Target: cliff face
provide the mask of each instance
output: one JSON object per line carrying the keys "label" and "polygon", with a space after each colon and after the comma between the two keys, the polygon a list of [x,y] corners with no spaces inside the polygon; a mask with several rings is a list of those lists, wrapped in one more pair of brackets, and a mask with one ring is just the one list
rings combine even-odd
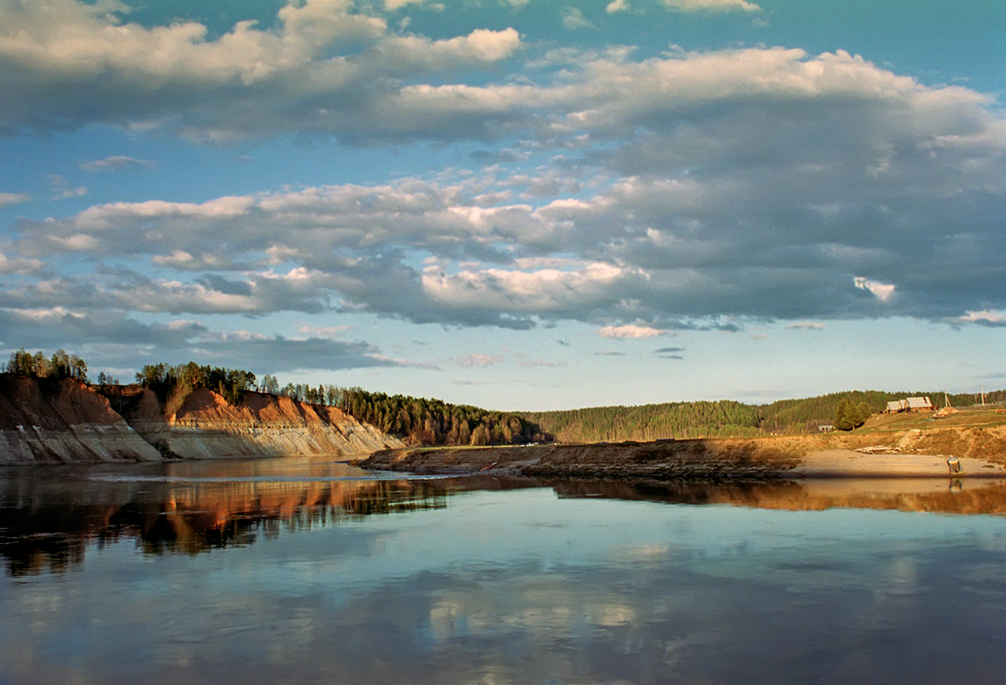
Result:
{"label": "cliff face", "polygon": [[117,389],[119,396],[111,398],[114,406],[118,402],[126,419],[136,432],[165,455],[173,458],[204,459],[230,457],[305,455],[359,455],[390,447],[401,447],[401,442],[369,425],[363,424],[336,408],[305,404],[288,398],[249,392],[240,406],[232,406],[217,394],[205,388],[197,389],[180,402],[170,401],[167,409],[163,409],[152,392],[136,385]]}
{"label": "cliff face", "polygon": [[166,410],[151,391],[139,386],[105,387],[100,393],[76,380],[47,380],[0,374],[0,465],[126,461],[154,461],[169,458],[199,459],[299,455],[359,455],[387,448],[402,447],[400,441],[358,421],[335,408],[308,405],[287,398],[248,392],[243,404],[234,408],[208,389],[199,389]]}
{"label": "cliff face", "polygon": [[78,381],[69,379],[58,381],[39,380],[0,373],[0,464],[67,463],[77,462],[148,461],[161,459],[160,453],[136,433],[110,406],[108,400]]}

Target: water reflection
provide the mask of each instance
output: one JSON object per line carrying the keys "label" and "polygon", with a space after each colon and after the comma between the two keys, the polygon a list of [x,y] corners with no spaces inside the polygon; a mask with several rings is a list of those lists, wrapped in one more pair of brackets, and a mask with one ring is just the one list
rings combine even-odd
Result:
{"label": "water reflection", "polygon": [[336,525],[364,516],[445,508],[452,492],[549,487],[561,498],[599,498],[698,505],[725,504],[754,508],[805,511],[848,508],[970,514],[1006,514],[1006,481],[961,482],[936,479],[873,479],[731,484],[517,479],[482,476],[442,479],[404,479],[399,475],[368,473],[342,463],[305,460],[259,460],[152,465],[145,467],[88,467],[42,470],[36,468],[0,470],[0,554],[10,576],[17,577],[45,572],[62,573],[83,563],[86,546],[93,542],[99,550],[122,539],[134,540],[142,553],[195,555],[215,548],[244,547],[260,539],[276,538],[280,530],[305,530]]}
{"label": "water reflection", "polygon": [[83,562],[86,545],[93,542],[99,550],[121,539],[134,539],[145,554],[196,554],[215,548],[240,547],[253,543],[258,537],[275,537],[280,529],[307,530],[370,515],[446,507],[446,486],[435,480],[384,479],[343,464],[308,462],[284,466],[266,462],[171,464],[125,470],[118,468],[14,469],[0,473],[0,554],[10,575],[17,577],[47,571],[61,573]]}
{"label": "water reflection", "polygon": [[1006,514],[1006,480],[974,480],[926,478],[919,479],[870,478],[866,479],[828,479],[731,484],[719,484],[686,482],[632,482],[585,480],[569,480],[549,482],[559,496],[569,498],[592,497],[685,504],[724,504],[765,509],[776,509],[794,511],[821,511],[834,508],[874,509],[955,514]]}
{"label": "water reflection", "polygon": [[1006,666],[1006,581],[1006,517],[906,514],[895,510],[1003,514],[1004,484],[937,481],[782,483],[717,487],[689,484],[514,481],[486,478],[413,481],[356,471],[342,465],[292,462],[174,465],[163,467],[0,471],[0,524],[8,573],[0,576],[0,682],[211,682],[215,683],[360,682],[458,683],[487,682],[914,682],[997,682]]}

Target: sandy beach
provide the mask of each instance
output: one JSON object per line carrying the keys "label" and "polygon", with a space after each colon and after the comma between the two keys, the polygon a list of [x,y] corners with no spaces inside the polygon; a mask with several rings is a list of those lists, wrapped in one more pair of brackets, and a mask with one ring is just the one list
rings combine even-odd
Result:
{"label": "sandy beach", "polygon": [[958,473],[951,472],[947,457],[939,455],[901,454],[864,454],[852,450],[832,449],[809,454],[802,458],[801,463],[787,475],[799,478],[820,478],[835,477],[850,478],[873,477],[908,478],[937,477],[967,478],[976,477],[1006,477],[1006,466],[979,459],[963,457],[955,458],[961,467]]}

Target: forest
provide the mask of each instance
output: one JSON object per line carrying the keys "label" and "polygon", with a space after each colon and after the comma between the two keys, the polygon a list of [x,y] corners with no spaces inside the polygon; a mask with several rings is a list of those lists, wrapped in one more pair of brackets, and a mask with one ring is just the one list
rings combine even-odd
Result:
{"label": "forest", "polygon": [[[593,442],[633,440],[643,441],[670,438],[725,437],[752,437],[772,434],[817,432],[820,425],[833,425],[841,429],[852,428],[861,424],[869,414],[884,411],[887,402],[913,396],[929,396],[937,406],[944,406],[944,393],[928,391],[896,392],[866,391],[849,391],[802,399],[788,399],[762,405],[746,404],[733,401],[700,401],[627,406],[615,406],[541,412],[521,412],[521,416],[533,422],[562,442]],[[947,398],[953,406],[962,407],[981,402],[974,394],[948,394]],[[1006,391],[998,390],[984,394],[987,403],[1006,401]]]}

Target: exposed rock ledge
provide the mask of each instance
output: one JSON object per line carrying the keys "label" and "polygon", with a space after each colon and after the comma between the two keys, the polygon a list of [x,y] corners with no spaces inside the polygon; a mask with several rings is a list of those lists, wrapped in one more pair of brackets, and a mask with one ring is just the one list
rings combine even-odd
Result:
{"label": "exposed rock ledge", "polygon": [[60,463],[114,461],[156,461],[162,458],[161,454],[134,431],[120,415],[111,409],[108,401],[80,382],[71,380],[57,381],[38,380],[0,373],[0,464]]}
{"label": "exposed rock ledge", "polygon": [[401,442],[370,425],[361,423],[337,408],[305,404],[288,398],[249,392],[240,406],[231,406],[220,396],[207,389],[198,389],[188,396],[178,409],[165,418],[151,391],[131,386],[125,391],[140,395],[133,410],[125,412],[126,420],[145,440],[169,457],[195,459],[238,457],[307,455],[351,455],[368,454],[385,448],[402,446]]}
{"label": "exposed rock ledge", "polygon": [[338,409],[305,404],[288,398],[248,392],[243,403],[235,408],[207,389],[194,390],[175,410],[167,412],[152,392],[139,386],[103,387],[104,395],[76,380],[45,380],[0,373],[0,465],[125,461],[153,461],[169,458],[208,459],[212,458],[305,455],[357,455],[403,445],[400,441],[358,421]]}

